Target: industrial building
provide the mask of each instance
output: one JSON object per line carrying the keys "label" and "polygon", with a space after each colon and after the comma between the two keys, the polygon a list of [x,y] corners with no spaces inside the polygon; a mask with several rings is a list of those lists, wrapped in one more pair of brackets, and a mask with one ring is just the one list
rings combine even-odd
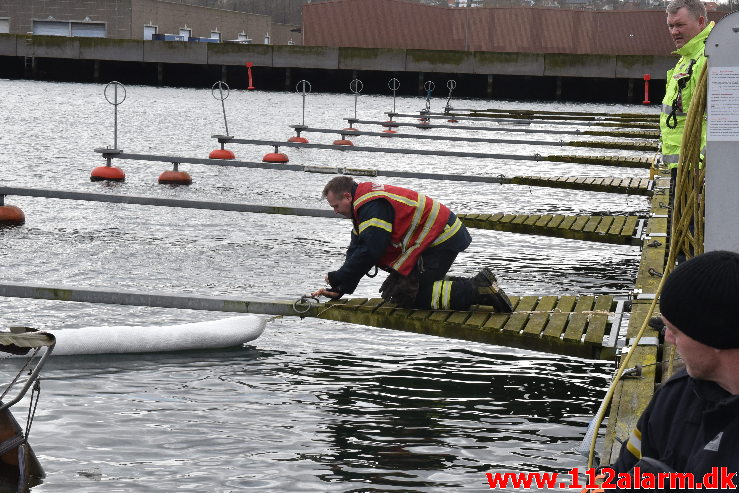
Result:
{"label": "industrial building", "polygon": [[237,42],[245,44],[271,44],[278,45],[301,44],[300,26],[273,22],[270,16],[156,0],[59,0],[55,1],[35,0],[4,0],[0,5],[0,33],[46,35],[124,39],[163,39],[180,41]]}

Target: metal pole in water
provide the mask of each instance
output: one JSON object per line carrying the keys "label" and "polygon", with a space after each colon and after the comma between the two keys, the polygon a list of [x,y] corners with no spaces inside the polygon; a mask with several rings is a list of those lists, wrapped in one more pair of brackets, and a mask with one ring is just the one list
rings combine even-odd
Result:
{"label": "metal pole in water", "polygon": [[[114,149],[118,149],[117,141],[118,139],[118,115],[117,106],[123,103],[126,98],[126,90],[124,85],[117,81],[111,81],[105,86],[104,95],[107,101],[114,106]],[[108,91],[112,85],[113,89],[113,100],[111,100],[108,95]],[[119,101],[118,87],[120,86],[123,91],[123,96]]]}
{"label": "metal pole in water", "polygon": [[392,112],[395,113],[396,111],[396,92],[399,88],[400,87],[400,83],[398,79],[396,78],[392,78],[388,83],[388,87],[392,90],[393,94],[393,107]]}
{"label": "metal pole in water", "polygon": [[428,113],[430,112],[430,103],[432,94],[435,88],[435,83],[432,81],[428,81],[424,83],[424,88],[426,91],[425,112]]}
{"label": "metal pole in water", "polygon": [[354,118],[356,121],[357,115],[357,104],[358,96],[361,92],[363,88],[363,84],[361,80],[354,78],[350,83],[350,88],[351,92],[355,94],[354,109]]}
{"label": "metal pole in water", "polygon": [[448,80],[446,85],[449,90],[449,92],[445,107],[445,112],[449,112],[452,108],[450,104],[451,99],[453,90],[455,89],[457,84],[455,80]]}
{"label": "metal pole in water", "polygon": [[[230,136],[227,121],[225,106],[225,99],[229,98],[230,92],[230,88],[226,83],[222,81],[217,81],[212,87],[212,96],[216,99],[220,99],[222,106],[222,110],[224,121],[226,136]],[[218,89],[218,96],[216,96],[216,85]],[[225,85],[225,96],[223,89]]]}
{"label": "metal pole in water", "polygon": [[312,87],[310,83],[306,80],[300,80],[296,86],[296,92],[302,95],[302,120],[301,125],[305,127],[305,103],[306,95],[312,92]]}

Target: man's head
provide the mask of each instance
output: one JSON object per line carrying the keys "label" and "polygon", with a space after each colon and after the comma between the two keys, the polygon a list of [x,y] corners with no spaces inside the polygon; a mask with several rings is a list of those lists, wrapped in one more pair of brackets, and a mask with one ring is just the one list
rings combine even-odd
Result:
{"label": "man's head", "polygon": [[672,0],[667,6],[666,10],[667,14],[667,23],[670,34],[675,44],[676,48],[680,48],[697,35],[705,28],[707,23],[706,16],[707,16],[705,7],[700,0]]}
{"label": "man's head", "polygon": [[660,310],[667,327],[666,338],[674,344],[681,355],[689,374],[696,378],[715,380],[722,371],[720,352],[739,352],[739,254],[727,251],[714,251],[700,255],[681,264],[671,273],[665,282],[660,298]]}
{"label": "man's head", "polygon": [[352,193],[353,189],[356,184],[352,178],[347,176],[339,176],[330,180],[325,186],[322,193],[322,197],[326,199],[329,204],[336,213],[348,218],[352,218],[352,204],[353,198]]}

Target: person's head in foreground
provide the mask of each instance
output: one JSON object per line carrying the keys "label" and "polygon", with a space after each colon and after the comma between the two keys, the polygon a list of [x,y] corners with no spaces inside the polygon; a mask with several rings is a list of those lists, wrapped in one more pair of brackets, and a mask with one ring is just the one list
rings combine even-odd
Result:
{"label": "person's head in foreground", "polygon": [[689,375],[697,379],[714,381],[732,394],[739,394],[739,254],[728,251],[713,251],[698,256],[678,265],[665,281],[660,298],[660,309],[666,328],[666,340],[674,345],[681,356]]}

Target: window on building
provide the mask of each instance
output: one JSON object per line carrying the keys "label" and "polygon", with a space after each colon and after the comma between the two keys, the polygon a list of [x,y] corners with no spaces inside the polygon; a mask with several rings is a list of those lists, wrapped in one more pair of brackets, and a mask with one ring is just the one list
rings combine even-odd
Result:
{"label": "window on building", "polygon": [[213,30],[212,32],[211,30],[210,37],[212,39],[217,39],[219,43],[220,41],[221,43],[221,33],[217,30]]}
{"label": "window on building", "polygon": [[192,35],[192,29],[185,27],[179,29],[179,35],[184,37],[184,41],[188,41],[188,40]]}
{"label": "window on building", "polygon": [[154,35],[158,33],[158,26],[152,25],[145,25],[144,28],[144,32],[143,39],[146,40],[152,40]]}
{"label": "window on building", "polygon": [[0,33],[10,33],[10,18],[0,18]]}
{"label": "window on building", "polygon": [[105,23],[99,22],[71,22],[71,35],[74,37],[83,37],[106,38],[106,27]]}
{"label": "window on building", "polygon": [[66,21],[44,20],[45,21],[37,20],[33,20],[33,34],[36,35],[65,36],[71,36],[70,26],[70,22]]}
{"label": "window on building", "polygon": [[270,43],[270,36],[268,32],[265,35],[264,39],[264,43],[265,45],[269,45]]}

